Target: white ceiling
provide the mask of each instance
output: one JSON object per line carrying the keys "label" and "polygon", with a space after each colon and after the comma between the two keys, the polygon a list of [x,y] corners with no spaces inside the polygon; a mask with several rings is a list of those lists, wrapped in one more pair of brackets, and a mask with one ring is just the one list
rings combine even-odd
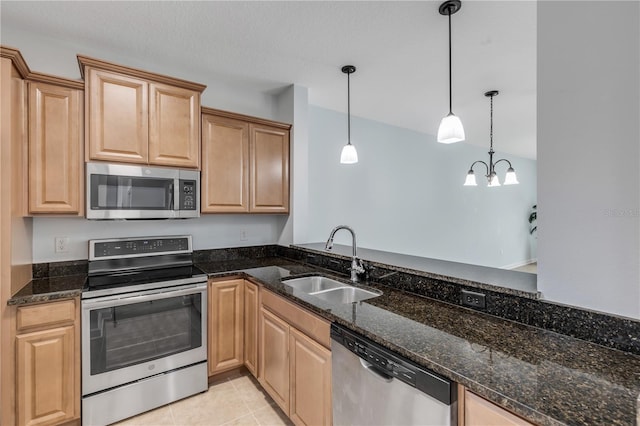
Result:
{"label": "white ceiling", "polygon": [[[147,70],[159,72],[179,66],[197,70],[218,82],[272,94],[293,83],[309,88],[309,103],[338,111],[346,111],[346,76],[339,70],[343,64],[354,64],[358,69],[351,77],[351,110],[353,115],[435,135],[440,120],[448,111],[447,18],[438,13],[439,1],[380,2],[369,1],[201,2],[144,1],[140,2],[80,2],[72,1],[18,2],[2,0],[0,6],[3,37],[12,30],[40,34],[74,46],[80,54],[89,51],[118,51],[130,57],[146,58],[155,65]],[[460,11],[452,17],[453,43],[453,111],[463,120],[468,143],[488,147],[489,123],[489,101],[483,95],[486,90],[497,89],[501,94],[494,99],[494,149],[529,158],[536,158],[536,5],[534,1],[482,1],[464,0]],[[20,49],[20,42],[13,39],[11,45]]]}

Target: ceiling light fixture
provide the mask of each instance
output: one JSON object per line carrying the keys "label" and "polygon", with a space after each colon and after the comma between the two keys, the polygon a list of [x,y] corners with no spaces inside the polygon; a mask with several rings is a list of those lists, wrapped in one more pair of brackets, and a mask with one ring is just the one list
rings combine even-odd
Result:
{"label": "ceiling light fixture", "polygon": [[504,161],[509,164],[503,185],[508,185],[519,184],[516,174],[509,160],[505,159],[501,159],[493,163],[493,157],[494,153],[493,146],[493,97],[500,93],[496,90],[485,92],[484,96],[490,97],[490,143],[489,160],[489,164],[479,160],[472,163],[464,184],[466,186],[477,186],[475,175],[473,168],[477,163],[481,163],[485,165],[487,172],[486,177],[488,181],[488,186],[491,187],[501,186],[499,179],[495,171],[495,166],[499,163]]}
{"label": "ceiling light fixture", "polygon": [[358,162],[358,158],[356,148],[351,144],[350,137],[350,129],[351,125],[350,110],[350,75],[356,71],[356,67],[352,65],[346,65],[341,68],[342,72],[347,74],[348,88],[348,140],[347,144],[343,148],[341,153],[340,162],[343,164],[354,164]]}
{"label": "ceiling light fixture", "polygon": [[461,121],[452,111],[452,52],[451,29],[451,15],[456,13],[461,7],[461,0],[447,0],[439,6],[439,14],[448,16],[449,26],[449,114],[442,119],[439,127],[437,137],[438,142],[447,144],[464,141],[465,137],[464,129]]}

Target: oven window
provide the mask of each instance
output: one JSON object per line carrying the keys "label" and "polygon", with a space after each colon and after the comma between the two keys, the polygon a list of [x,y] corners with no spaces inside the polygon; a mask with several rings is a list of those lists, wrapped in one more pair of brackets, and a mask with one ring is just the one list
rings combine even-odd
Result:
{"label": "oven window", "polygon": [[134,177],[92,174],[90,181],[91,188],[90,205],[92,210],[173,210],[173,203],[174,179]]}
{"label": "oven window", "polygon": [[93,310],[90,313],[90,341],[91,375],[98,374],[157,359],[193,349],[202,346],[201,292],[196,294]]}

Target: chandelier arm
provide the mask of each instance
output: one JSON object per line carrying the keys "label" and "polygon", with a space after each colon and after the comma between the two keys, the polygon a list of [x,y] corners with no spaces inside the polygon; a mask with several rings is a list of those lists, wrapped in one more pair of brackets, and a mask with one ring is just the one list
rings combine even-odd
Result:
{"label": "chandelier arm", "polygon": [[481,160],[478,160],[471,164],[470,170],[473,170],[473,167],[478,163],[480,163],[484,165],[487,171],[487,173],[486,177],[490,176],[489,175],[489,167],[486,162],[485,162]]}
{"label": "chandelier arm", "polygon": [[512,169],[512,166],[509,160],[505,159],[501,159],[497,160],[493,165],[495,170],[495,166],[499,163],[503,161],[508,163],[510,169],[511,167]]}

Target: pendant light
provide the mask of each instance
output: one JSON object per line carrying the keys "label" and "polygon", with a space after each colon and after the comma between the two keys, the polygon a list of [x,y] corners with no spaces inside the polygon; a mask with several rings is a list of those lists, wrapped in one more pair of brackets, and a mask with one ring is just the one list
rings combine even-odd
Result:
{"label": "pendant light", "polygon": [[467,174],[464,186],[477,186],[475,175],[473,168],[477,163],[481,163],[485,165],[487,172],[486,176],[489,187],[494,187],[501,186],[499,179],[495,171],[495,166],[501,162],[506,162],[509,166],[505,176],[504,185],[511,185],[519,183],[515,172],[509,160],[505,159],[501,159],[493,163],[493,157],[494,153],[493,146],[493,97],[500,93],[496,89],[485,93],[485,97],[490,97],[490,143],[489,160],[489,164],[486,163],[480,160],[473,162]]}
{"label": "pendant light", "polygon": [[452,57],[451,24],[451,15],[456,13],[461,7],[461,0],[447,0],[439,6],[439,14],[448,16],[449,28],[449,114],[442,119],[439,127],[437,137],[438,142],[447,144],[464,141],[465,137],[464,129],[461,121],[452,111]]}
{"label": "pendant light", "polygon": [[351,143],[350,138],[350,126],[351,122],[350,113],[350,74],[354,73],[356,70],[355,66],[351,65],[346,65],[341,68],[341,71],[347,75],[348,99],[348,140],[347,144],[343,148],[341,153],[340,162],[343,164],[354,164],[358,162],[357,152],[355,148]]}

